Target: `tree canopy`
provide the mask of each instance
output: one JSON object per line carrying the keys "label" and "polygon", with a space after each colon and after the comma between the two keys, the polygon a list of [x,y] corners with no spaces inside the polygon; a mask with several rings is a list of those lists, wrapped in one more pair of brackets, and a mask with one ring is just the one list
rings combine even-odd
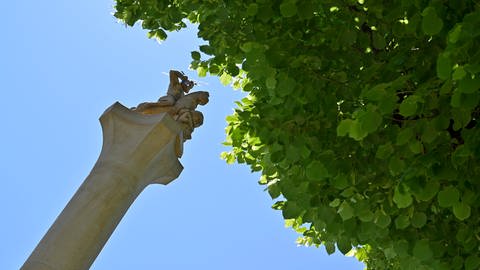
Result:
{"label": "tree canopy", "polygon": [[464,0],[323,0],[311,1],[289,0],[116,0],[116,17],[131,26],[140,21],[150,38],[165,39],[168,32],[185,28],[187,20],[198,25],[198,36],[206,42],[192,53],[192,67],[202,76],[209,74],[219,76],[221,81],[248,92],[248,96],[239,102],[234,114],[228,117],[226,144],[232,146],[232,151],[222,155],[229,162],[247,163],[254,171],[261,171],[260,184],[265,186],[274,201],[273,208],[281,210],[287,223],[300,234],[298,244],[324,246],[329,254],[337,249],[346,254],[352,252],[371,269],[478,269],[480,265],[480,129],[477,123],[480,113],[480,2]]}

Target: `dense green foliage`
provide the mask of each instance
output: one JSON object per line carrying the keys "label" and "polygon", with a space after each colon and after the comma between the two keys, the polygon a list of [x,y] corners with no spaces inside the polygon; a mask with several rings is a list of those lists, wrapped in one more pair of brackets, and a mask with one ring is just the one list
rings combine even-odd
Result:
{"label": "dense green foliage", "polygon": [[356,256],[371,269],[480,269],[480,128],[477,123],[480,111],[480,2],[463,0],[412,0],[374,1],[330,0],[317,1],[283,0],[213,0],[207,1],[117,0],[115,16],[131,26],[139,20],[152,38],[165,39],[166,32],[185,28],[185,19],[198,24],[200,37],[207,42],[197,52],[192,52],[192,65],[202,77],[208,73],[219,76],[222,82],[241,88],[250,94],[239,103],[234,115],[228,117],[227,144],[232,146],[232,151],[223,155],[228,162],[248,163],[253,170],[262,172],[260,184],[265,185],[275,202],[273,208],[281,210],[288,224],[300,233],[299,244],[322,246],[331,254],[337,248],[345,254],[355,247]]}

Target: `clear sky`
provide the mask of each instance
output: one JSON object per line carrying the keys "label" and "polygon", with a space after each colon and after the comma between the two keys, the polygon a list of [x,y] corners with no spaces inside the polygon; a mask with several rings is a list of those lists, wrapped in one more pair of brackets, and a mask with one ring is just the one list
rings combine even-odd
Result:
{"label": "clear sky", "polygon": [[244,165],[227,165],[219,156],[222,151],[229,150],[221,144],[224,140],[225,117],[233,111],[235,101],[242,97],[242,93],[221,85],[216,77],[198,78],[195,71],[188,70],[190,54],[202,41],[196,38],[195,28],[170,35],[168,40],[162,44],[146,39],[146,33],[138,27],[131,29],[119,24],[112,15],[114,1],[71,1],[55,0],[45,1],[19,0],[5,1],[1,4],[3,26],[0,38],[0,106],[2,110],[0,140],[0,177],[2,185],[0,192],[0,269],[18,269],[23,263],[90,171],[100,152],[102,135],[98,117],[116,100],[129,107],[145,101],[154,101],[167,90],[169,69],[179,69],[201,83],[193,90],[208,90],[211,96],[209,105],[201,108],[205,117],[204,125],[193,133],[193,139],[185,144],[185,152],[181,160],[185,168],[180,177],[168,186],[150,185],[136,200],[98,257],[91,269],[270,269],[325,269],[330,270],[363,269],[363,265],[340,254],[328,256],[323,248],[296,247],[296,233],[284,227],[281,213],[270,208],[272,202],[268,194],[257,183],[259,174],[252,174]]}

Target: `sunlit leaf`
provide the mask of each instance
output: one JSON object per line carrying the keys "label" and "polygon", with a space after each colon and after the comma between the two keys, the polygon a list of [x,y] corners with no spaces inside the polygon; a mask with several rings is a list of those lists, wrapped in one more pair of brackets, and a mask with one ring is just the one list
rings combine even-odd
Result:
{"label": "sunlit leaf", "polygon": [[345,136],[349,133],[351,128],[353,124],[353,120],[349,119],[343,119],[339,124],[337,128],[337,135],[340,136]]}
{"label": "sunlit leaf", "polygon": [[393,200],[397,205],[399,208],[403,208],[407,207],[412,204],[412,202],[413,200],[411,195],[401,186],[397,186],[395,189],[394,193]]}
{"label": "sunlit leaf", "polygon": [[342,220],[347,220],[353,217],[354,215],[354,209],[351,207],[349,203],[345,202],[343,202],[340,206],[338,210],[338,214],[341,216]]}
{"label": "sunlit leaf", "polygon": [[220,81],[224,86],[228,85],[232,82],[232,78],[228,73],[224,72],[220,77]]}

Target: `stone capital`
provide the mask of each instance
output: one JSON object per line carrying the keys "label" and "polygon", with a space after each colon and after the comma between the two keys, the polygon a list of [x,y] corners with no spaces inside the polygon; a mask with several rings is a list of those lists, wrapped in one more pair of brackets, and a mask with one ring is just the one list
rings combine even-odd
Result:
{"label": "stone capital", "polygon": [[167,113],[147,115],[130,110],[117,102],[107,109],[100,118],[103,132],[103,144],[101,153],[94,167],[90,173],[24,264],[21,270],[85,270],[89,268],[130,206],[144,188],[151,183],[168,184],[179,176],[183,168],[178,159],[181,155],[183,142],[181,125],[177,122]]}

